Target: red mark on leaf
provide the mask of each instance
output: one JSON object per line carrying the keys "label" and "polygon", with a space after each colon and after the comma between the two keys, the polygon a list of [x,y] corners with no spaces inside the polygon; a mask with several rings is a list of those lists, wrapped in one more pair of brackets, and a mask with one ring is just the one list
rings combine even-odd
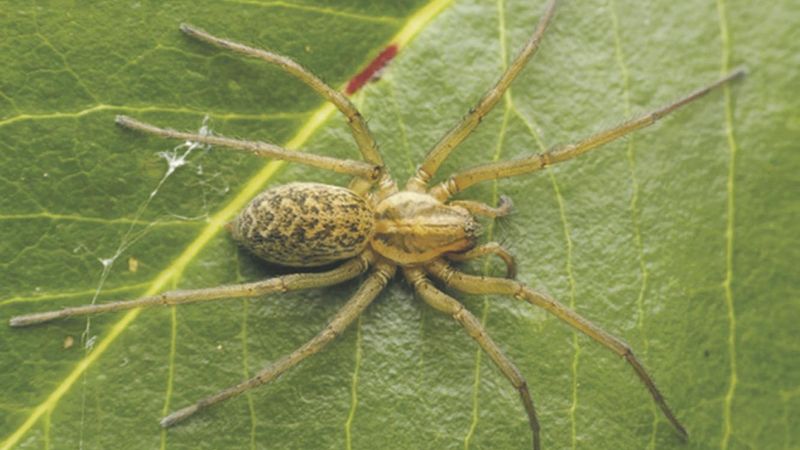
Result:
{"label": "red mark on leaf", "polygon": [[346,89],[346,93],[351,96],[367,83],[373,79],[378,77],[380,71],[384,67],[395,57],[398,51],[398,48],[396,44],[392,44],[387,47],[374,59],[370,63],[366,68],[352,78],[348,83]]}

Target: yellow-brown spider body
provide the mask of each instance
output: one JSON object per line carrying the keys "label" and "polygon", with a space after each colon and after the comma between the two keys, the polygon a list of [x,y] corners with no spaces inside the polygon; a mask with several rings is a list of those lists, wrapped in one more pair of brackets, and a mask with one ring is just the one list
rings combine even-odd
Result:
{"label": "yellow-brown spider body", "polygon": [[371,246],[381,255],[401,265],[407,266],[428,262],[445,253],[467,251],[475,246],[480,230],[479,225],[464,207],[447,205],[425,193],[402,191],[389,196],[381,201],[376,208],[377,219],[376,234]]}
{"label": "yellow-brown spider body", "polygon": [[266,190],[257,196],[246,206],[232,223],[231,234],[242,245],[264,260],[281,265],[295,267],[313,267],[356,256],[368,246],[375,229],[375,213],[369,201],[346,188],[316,183],[291,183]]}
{"label": "yellow-brown spider body", "polygon": [[[460,292],[482,295],[506,295],[539,306],[627,361],[680,437],[687,438],[687,432],[667,404],[651,377],[627,344],[544,293],[540,293],[513,279],[516,267],[512,255],[496,241],[477,245],[480,228],[474,216],[499,217],[510,213],[511,201],[503,196],[496,207],[472,200],[450,200],[453,196],[476,183],[531,173],[551,164],[566,161],[644,127],[723,84],[745,74],[742,68],[669,104],[577,142],[513,160],[483,164],[457,172],[435,186],[428,186],[442,163],[494,107],[538,47],[547,26],[554,15],[556,0],[548,0],[545,13],[526,45],[496,83],[457,125],[432,147],[403,190],[399,190],[384,164],[376,143],[361,114],[347,98],[289,58],[219,38],[184,24],[180,28],[191,37],[274,64],[301,80],[330,101],[344,114],[364,161],[351,160],[290,151],[265,142],[256,142],[164,129],[119,115],[118,125],[167,138],[225,147],[304,164],[354,176],[348,188],[312,183],[293,183],[269,189],[259,194],[229,226],[234,238],[261,258],[284,266],[313,267],[340,261],[335,267],[324,271],[290,274],[248,283],[191,290],[177,290],[131,300],[81,306],[11,317],[10,326],[20,327],[68,317],[159,305],[174,305],[223,299],[256,297],[279,292],[332,286],[367,274],[352,297],[336,313],[321,332],[294,351],[260,370],[255,376],[168,415],[161,420],[161,426],[170,427],[205,408],[273,380],[325,346],[344,331],[373,302],[397,272],[401,272],[418,296],[433,308],[452,317],[476,341],[519,394],[528,419],[534,449],[540,449],[540,428],[529,387],[520,371],[489,336],[481,321],[457,300],[443,291],[433,280]],[[455,268],[452,263],[495,254],[506,263],[507,278],[470,275]]]}
{"label": "yellow-brown spider body", "polygon": [[376,207],[367,199],[346,188],[316,183],[296,182],[268,189],[257,196],[244,208],[232,223],[230,228],[233,238],[256,255],[269,262],[290,267],[315,267],[350,258],[360,253],[370,244],[375,251],[388,259],[405,266],[428,262],[445,253],[463,252],[474,248],[481,228],[465,207],[447,205],[427,194],[407,191],[399,192],[379,201]]}

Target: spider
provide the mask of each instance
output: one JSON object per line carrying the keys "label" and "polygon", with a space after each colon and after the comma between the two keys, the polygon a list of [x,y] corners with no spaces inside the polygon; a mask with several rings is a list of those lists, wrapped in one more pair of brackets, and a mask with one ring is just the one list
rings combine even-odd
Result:
{"label": "spider", "polygon": [[[186,24],[181,25],[181,30],[192,38],[276,65],[305,83],[343,112],[364,161],[350,160],[290,151],[269,143],[181,132],[150,125],[125,116],[117,116],[119,126],[162,137],[225,147],[350,175],[354,178],[347,188],[308,182],[296,182],[269,189],[256,196],[228,226],[233,238],[260,258],[279,265],[302,268],[335,265],[320,272],[290,274],[249,283],[190,290],[177,290],[138,299],[68,308],[13,317],[10,326],[21,327],[62,318],[143,307],[261,296],[271,293],[324,287],[342,283],[368,273],[355,293],[316,336],[291,353],[262,369],[256,376],[161,418],[160,425],[167,428],[210,406],[270,382],[306,358],[318,352],[339,335],[372,303],[399,270],[425,303],[456,320],[479,345],[518,392],[528,419],[534,449],[540,449],[540,426],[526,379],[485,330],[480,321],[457,300],[443,291],[440,285],[468,294],[503,294],[542,308],[623,358],[633,369],[680,438],[688,439],[687,432],[666,402],[650,375],[625,342],[610,334],[546,294],[538,292],[515,280],[516,266],[512,254],[497,242],[478,243],[480,228],[475,216],[494,218],[508,215],[513,204],[504,196],[496,207],[472,200],[450,200],[456,194],[479,182],[527,174],[576,157],[653,123],[664,116],[745,73],[741,68],[664,106],[573,143],[517,159],[479,165],[450,175],[444,182],[428,186],[444,160],[480,124],[536,52],[555,11],[557,0],[549,0],[533,33],[509,67],[468,113],[433,146],[403,189],[399,188],[385,167],[376,142],[361,114],[348,98],[288,57],[222,39]],[[451,264],[489,255],[501,258],[507,270],[506,278],[470,275],[459,270]]]}

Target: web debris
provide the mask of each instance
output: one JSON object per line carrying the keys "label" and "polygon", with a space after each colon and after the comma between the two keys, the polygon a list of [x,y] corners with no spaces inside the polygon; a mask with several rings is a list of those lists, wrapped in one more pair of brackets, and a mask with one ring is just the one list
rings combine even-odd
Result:
{"label": "web debris", "polygon": [[[121,254],[142,237],[153,224],[148,224],[144,229],[134,233],[134,229],[139,220],[153,199],[170,176],[179,168],[188,164],[187,160],[193,151],[199,148],[206,150],[210,149],[211,145],[190,141],[186,141],[170,150],[157,153],[159,157],[165,159],[168,166],[165,173],[143,203],[139,207],[128,229],[122,238],[120,244],[111,257],[103,258],[97,258],[103,267],[98,285],[90,303],[94,305],[114,264]],[[206,114],[198,131],[201,136],[207,136],[212,133],[208,125],[209,117]],[[87,323],[82,338],[87,344],[91,341],[87,339],[90,330],[91,318],[87,316]]]}
{"label": "web debris", "polygon": [[[169,177],[179,169],[189,163],[188,158],[195,149],[210,150],[211,145],[190,141],[175,146],[172,150],[159,152],[158,156],[167,161],[167,170],[143,203],[139,207],[113,255],[105,258],[99,257],[97,258],[102,266],[102,271],[100,275],[98,284],[93,294],[90,304],[95,304],[116,261],[124,252],[145,235],[156,222],[150,223],[140,230],[135,230],[136,225],[147,208]],[[85,354],[90,352],[96,343],[97,335],[91,335],[91,318],[87,316],[86,325],[81,335]],[[86,371],[82,377],[82,391],[79,448],[83,449],[83,435],[86,399]],[[198,133],[202,136],[210,136],[212,132],[208,124],[209,116],[205,115]],[[201,167],[197,174],[202,174]],[[81,245],[76,250],[85,247]]]}

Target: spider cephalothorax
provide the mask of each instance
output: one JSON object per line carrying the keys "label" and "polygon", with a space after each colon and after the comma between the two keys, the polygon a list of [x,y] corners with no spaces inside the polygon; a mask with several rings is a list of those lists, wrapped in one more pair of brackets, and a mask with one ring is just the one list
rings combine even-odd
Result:
{"label": "spider cephalothorax", "polygon": [[455,205],[447,205],[424,193],[404,191],[390,195],[380,201],[376,208],[377,219],[376,234],[371,247],[381,255],[397,263],[404,265],[413,265],[428,262],[443,254],[464,252],[475,247],[480,230],[480,226],[465,208]]}
{"label": "spider cephalothorax", "polygon": [[[454,174],[438,185],[428,186],[444,159],[470,134],[501,97],[537,49],[546,28],[553,16],[556,0],[549,0],[544,14],[530,39],[494,87],[487,91],[474,108],[431,149],[403,190],[399,189],[384,166],[375,140],[355,107],[346,97],[288,58],[215,37],[184,24],[180,28],[190,36],[218,46],[272,63],[300,79],[335,105],[345,115],[365,162],[288,151],[272,144],[188,133],[160,128],[121,116],[116,119],[121,126],[165,137],[236,149],[352,175],[353,180],[348,188],[312,183],[293,183],[269,189],[255,198],[230,225],[232,236],[257,255],[270,262],[296,267],[315,267],[341,261],[337,267],[319,272],[292,274],[244,284],[165,293],[139,299],[75,307],[15,317],[9,322],[13,326],[24,326],[65,317],[157,305],[171,305],[228,298],[254,297],[270,293],[329,286],[349,280],[369,271],[356,293],[315,337],[290,354],[261,370],[256,376],[162,418],[161,426],[170,426],[214,404],[271,381],[333,340],[366,309],[399,269],[418,294],[430,306],[453,317],[483,349],[519,393],[530,425],[534,450],[540,447],[539,423],[525,379],[483,328],[479,320],[454,298],[444,293],[428,277],[461,292],[476,294],[502,294],[524,300],[547,311],[628,361],[676,432],[685,439],[686,432],[629,346],[547,295],[535,291],[514,279],[515,265],[511,254],[497,243],[478,244],[479,228],[474,216],[498,217],[508,214],[512,203],[503,196],[497,208],[471,200],[451,201],[452,196],[470,186],[483,181],[526,174],[575,157],[654,122],[665,115],[744,73],[738,70],[667,105],[573,144],[512,160],[479,165]],[[487,255],[502,257],[508,269],[506,278],[468,275],[450,264]]]}

